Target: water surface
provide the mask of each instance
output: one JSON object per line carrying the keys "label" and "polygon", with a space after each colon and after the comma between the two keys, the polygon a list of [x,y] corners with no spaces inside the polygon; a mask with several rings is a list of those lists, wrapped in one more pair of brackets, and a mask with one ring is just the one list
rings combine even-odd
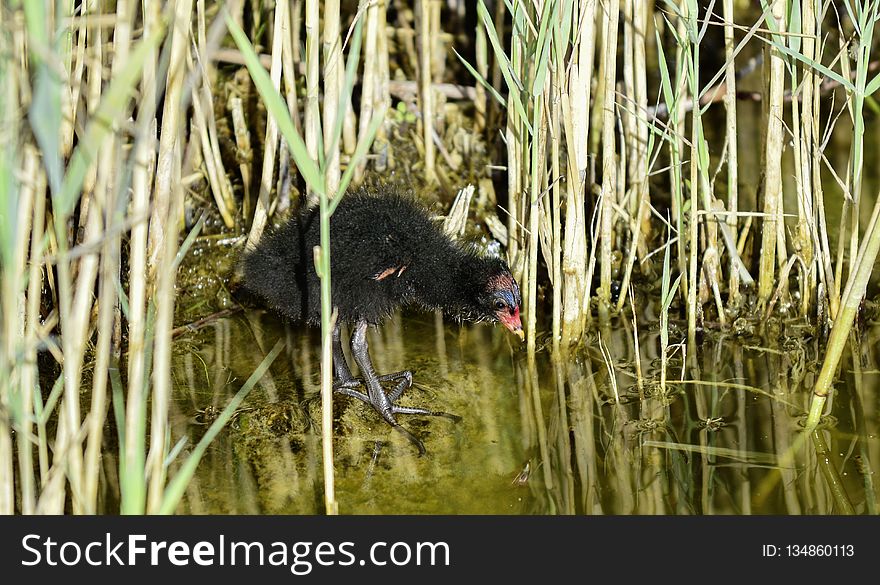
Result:
{"label": "water surface", "polygon": [[[649,310],[640,320],[637,355],[631,322],[619,320],[604,330],[593,328],[583,351],[554,361],[546,346],[531,364],[518,340],[498,326],[449,324],[433,314],[400,313],[368,337],[374,362],[379,373],[411,368],[416,381],[401,403],[459,414],[463,420],[399,415],[400,422],[422,439],[429,453],[423,457],[368,406],[347,397],[335,397],[334,418],[337,499],[343,514],[836,514],[851,506],[856,513],[876,513],[877,490],[872,472],[880,463],[878,342],[880,326],[865,327],[843,359],[841,378],[817,437],[805,436],[802,427],[817,372],[817,352],[824,342],[796,321],[774,324],[772,339],[746,328],[735,334],[706,331],[696,356],[673,355],[667,364],[667,387],[661,388],[658,325]],[[317,331],[284,324],[272,313],[249,310],[214,322],[175,344],[174,378],[176,385],[175,432],[195,441],[279,339],[285,339],[285,349],[202,461],[182,511],[193,513],[323,514],[320,437],[319,342]]]}

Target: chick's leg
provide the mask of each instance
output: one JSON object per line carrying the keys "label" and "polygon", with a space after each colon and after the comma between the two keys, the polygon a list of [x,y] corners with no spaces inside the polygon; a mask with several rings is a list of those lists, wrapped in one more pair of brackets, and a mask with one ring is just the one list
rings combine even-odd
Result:
{"label": "chick's leg", "polygon": [[366,398],[365,402],[370,403],[377,412],[395,429],[402,433],[417,449],[422,456],[426,451],[422,442],[406,429],[399,425],[394,416],[395,407],[382,388],[369,355],[366,333],[368,324],[365,320],[359,320],[351,339],[352,354],[360,369],[367,391],[366,397],[358,391],[341,389],[341,392],[362,400]]}
{"label": "chick's leg", "polygon": [[[333,388],[336,392],[356,398],[366,402],[370,402],[369,398],[365,393],[354,390],[364,384],[363,380],[354,377],[349,369],[341,341],[341,326],[337,323],[334,327],[332,334],[332,341],[334,380]],[[412,386],[412,372],[407,370],[377,376],[380,382],[390,382],[399,381],[389,396],[391,402],[396,401],[404,391]]]}
{"label": "chick's leg", "polygon": [[[361,381],[355,378],[352,374],[346,360],[341,341],[341,325],[336,323],[332,332],[332,359],[334,375],[334,390],[340,393],[348,395],[353,394],[344,390],[352,390],[361,385]],[[358,392],[354,392],[355,396],[363,400],[367,399],[365,394]]]}
{"label": "chick's leg", "polygon": [[[404,371],[383,375],[376,374],[369,355],[366,336],[367,322],[362,320],[358,322],[351,339],[352,354],[364,377],[364,384],[368,390],[368,395],[358,392],[353,393],[343,392],[349,395],[360,399],[373,405],[382,416],[392,424],[388,417],[397,414],[416,414],[432,416],[440,416],[456,420],[461,420],[459,416],[439,411],[433,411],[421,408],[399,406],[394,404],[404,391],[412,385],[412,375],[410,371]],[[401,380],[395,389],[387,394],[378,382]]]}

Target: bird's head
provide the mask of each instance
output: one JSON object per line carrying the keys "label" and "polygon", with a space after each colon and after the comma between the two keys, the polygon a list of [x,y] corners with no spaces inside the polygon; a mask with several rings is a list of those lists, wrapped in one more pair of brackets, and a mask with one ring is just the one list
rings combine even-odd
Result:
{"label": "bird's head", "polygon": [[480,297],[481,308],[487,315],[488,319],[499,322],[523,340],[525,336],[522,325],[520,314],[521,297],[519,288],[516,281],[510,272],[506,264],[499,260],[488,274],[483,293]]}

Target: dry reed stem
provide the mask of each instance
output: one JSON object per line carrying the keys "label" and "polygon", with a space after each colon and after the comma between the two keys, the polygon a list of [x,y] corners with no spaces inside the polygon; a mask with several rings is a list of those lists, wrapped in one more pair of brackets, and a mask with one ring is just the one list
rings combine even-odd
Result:
{"label": "dry reed stem", "polygon": [[[148,389],[146,355],[146,348],[148,276],[148,251],[149,227],[146,219],[150,213],[150,194],[155,176],[156,161],[157,122],[155,116],[158,104],[155,98],[158,81],[157,51],[151,50],[146,58],[140,86],[142,96],[138,118],[138,133],[131,156],[133,161],[130,216],[138,219],[131,228],[129,243],[129,281],[128,348],[127,364],[128,370],[128,388],[124,427],[126,439],[124,452],[120,454],[120,467],[127,469],[142,469],[144,462],[143,406]],[[121,513],[140,513],[143,509],[144,501],[143,480],[138,479],[137,495],[132,498],[130,491],[121,506]],[[160,14],[158,5],[154,4],[143,13],[143,37],[148,39],[159,25]]]}
{"label": "dry reed stem", "polygon": [[[154,513],[160,508],[166,470],[164,466],[168,404],[170,400],[170,333],[172,326],[174,291],[174,274],[171,269],[177,246],[177,239],[183,208],[181,177],[182,152],[181,137],[183,126],[181,119],[186,90],[185,62],[189,44],[189,27],[183,25],[190,22],[193,12],[193,0],[182,0],[176,6],[170,38],[171,46],[170,64],[168,72],[157,163],[156,186],[150,224],[148,247],[148,259],[149,265],[148,282],[155,285],[157,310],[154,340],[154,360],[152,378],[152,412],[149,447],[146,464],[149,481],[146,504],[147,511]],[[126,407],[136,411],[143,407],[130,401]],[[132,418],[140,418],[141,414],[131,411]]]}
{"label": "dry reed stem", "polygon": [[244,114],[242,101],[240,97],[231,93],[227,106],[231,115],[236,145],[236,153],[239,163],[239,170],[242,180],[242,215],[246,218],[250,216],[251,207],[253,204],[251,190],[253,152],[251,144],[250,134]]}
{"label": "dry reed stem", "polygon": [[603,36],[604,90],[602,128],[602,165],[603,173],[600,202],[599,200],[601,260],[600,273],[600,286],[597,292],[599,303],[600,320],[604,321],[608,319],[611,306],[612,254],[613,238],[613,206],[617,201],[617,172],[615,130],[615,82],[618,32],[618,18],[620,10],[620,0],[612,0],[605,5],[605,32]]}
{"label": "dry reed stem", "polygon": [[[321,112],[319,106],[320,84],[320,55],[319,4],[318,0],[305,0],[305,20],[306,42],[305,48],[306,84],[306,97],[304,131],[304,138],[309,157],[313,160],[319,160],[319,139],[321,132]],[[309,204],[317,203],[317,194],[308,186],[307,197]]]}
{"label": "dry reed stem", "polygon": [[551,146],[551,172],[550,177],[552,194],[550,219],[552,224],[552,242],[550,270],[553,289],[552,294],[552,342],[554,350],[558,351],[561,338],[562,304],[562,232],[561,228],[562,218],[562,199],[560,182],[563,178],[562,169],[560,137],[561,127],[561,85],[564,81],[564,64],[560,61],[557,65],[557,70],[552,77],[549,89],[551,97],[551,117],[552,129],[550,138]]}
{"label": "dry reed stem", "polygon": [[[769,64],[768,113],[765,149],[764,205],[763,210],[766,215],[763,220],[758,288],[759,304],[764,307],[772,294],[776,270],[776,261],[779,225],[781,221],[782,203],[782,180],[781,163],[784,135],[782,126],[785,62],[779,50],[774,47],[770,49]],[[772,15],[780,31],[785,31],[784,13],[785,5],[784,0],[775,0],[772,5]]]}
{"label": "dry reed stem", "polygon": [[189,28],[187,24],[191,20],[193,0],[182,0],[176,6],[170,37],[171,49],[168,74],[165,80],[166,86],[161,128],[159,134],[159,145],[156,175],[156,186],[151,210],[148,249],[149,282],[157,283],[156,272],[167,239],[165,231],[169,226],[163,224],[168,218],[168,210],[171,204],[173,181],[173,169],[180,161],[182,146],[180,142],[180,129],[184,127],[182,118],[185,86],[186,54],[188,50]]}
{"label": "dry reed stem", "polygon": [[192,92],[193,115],[192,123],[198,133],[199,142],[211,190],[218,210],[227,228],[232,228],[236,222],[233,215],[236,206],[232,192],[232,186],[223,163],[216,126],[216,121],[213,114],[214,108],[211,91],[208,85],[202,57],[196,53],[193,64],[193,53],[187,52],[189,69],[196,67],[200,68],[201,87],[195,88]]}
{"label": "dry reed stem", "polygon": [[[378,78],[375,86],[374,99],[376,104],[388,111],[391,109],[391,100],[390,89],[391,81],[389,59],[388,34],[378,34],[377,45],[378,59],[377,74]],[[374,151],[383,147],[387,153],[388,147],[387,124],[383,123],[379,126],[374,141]],[[381,33],[387,29],[387,9],[386,0],[377,0],[379,9],[377,30]],[[382,172],[385,159],[381,158],[375,164],[374,168],[378,172]]]}
{"label": "dry reed stem", "polygon": [[[801,125],[799,140],[798,164],[796,173],[803,199],[799,202],[798,243],[807,264],[807,272],[802,279],[801,312],[802,316],[807,317],[821,269],[818,258],[819,248],[819,236],[815,218],[815,202],[812,166],[816,160],[814,153],[816,145],[814,136],[819,133],[819,110],[814,111],[813,92],[818,89],[817,82],[818,76],[811,67],[803,66],[803,91],[801,103],[803,109],[800,118]],[[805,0],[801,3],[803,12],[802,31],[804,35],[802,41],[803,53],[806,58],[815,60],[819,57],[815,34],[815,18],[813,0]]]}
{"label": "dry reed stem", "polygon": [[424,166],[424,176],[426,181],[431,182],[436,181],[435,159],[435,147],[433,138],[434,100],[432,85],[433,78],[431,67],[432,44],[431,31],[431,8],[432,0],[418,0],[419,36],[419,69],[421,117]]}
{"label": "dry reed stem", "polygon": [[[35,182],[25,182],[21,186],[17,203],[15,223],[16,228],[11,257],[5,256],[10,262],[2,267],[2,293],[3,321],[2,360],[0,364],[3,371],[0,401],[0,457],[4,458],[0,464],[0,513],[13,514],[15,506],[12,431],[17,430],[16,439],[19,455],[25,450],[31,453],[29,423],[24,423],[31,418],[30,409],[25,410],[32,387],[23,385],[24,369],[19,367],[17,355],[24,350],[21,343],[25,333],[23,320],[18,317],[23,313],[25,301],[22,292],[32,212],[35,206]],[[22,495],[32,513],[34,505],[33,469],[20,460],[19,467],[23,472],[23,479],[29,475],[29,481],[21,486]],[[36,149],[28,148],[23,155],[22,168],[25,177],[35,177],[38,163]],[[17,421],[15,415],[16,411],[20,413]]]}
{"label": "dry reed stem", "polygon": [[592,79],[595,44],[595,0],[582,0],[575,14],[576,22],[572,29],[577,34],[574,51],[568,74],[567,89],[562,98],[563,117],[568,157],[568,174],[570,178],[566,183],[564,246],[562,263],[563,285],[563,324],[562,328],[563,344],[567,346],[578,340],[583,334],[584,314],[588,312],[582,301],[587,294],[588,284],[585,277],[587,254],[587,222],[585,211],[585,201],[588,185],[587,178],[591,83],[587,80]]}
{"label": "dry reed stem", "polygon": [[546,139],[547,126],[544,122],[545,114],[544,110],[545,92],[550,91],[546,83],[544,91],[532,97],[532,114],[531,127],[534,131],[529,148],[530,152],[529,171],[530,187],[528,200],[530,204],[528,209],[529,225],[529,238],[526,250],[528,254],[525,298],[527,323],[526,332],[527,350],[531,360],[533,360],[536,346],[537,302],[537,259],[539,243],[542,198],[544,194],[542,187],[545,181]]}
{"label": "dry reed stem", "polygon": [[[14,342],[18,338],[15,318],[18,308],[18,301],[17,297],[19,272],[13,267],[3,265],[0,271],[0,301],[3,312],[3,337],[0,341],[0,371],[3,375],[0,379],[0,514],[11,515],[15,508],[13,454],[12,436],[13,428],[10,399],[16,382],[12,368],[15,361],[16,348]],[[13,104],[17,105],[18,96],[15,90],[18,85],[14,82],[8,82],[6,86],[6,93],[3,97],[3,103],[8,105],[2,113],[2,126],[10,128],[12,136],[15,126],[11,115]],[[8,173],[14,158],[7,155],[2,160],[4,174]],[[4,216],[3,220],[11,221]],[[2,48],[7,49],[4,42]],[[21,256],[13,250],[16,256]]]}
{"label": "dry reed stem", "polygon": [[[21,379],[21,389],[32,389],[38,386],[37,355],[37,327],[40,309],[40,292],[42,284],[42,262],[43,240],[47,193],[47,181],[44,173],[40,171],[35,174],[35,196],[31,226],[30,255],[24,330],[25,348]],[[36,475],[33,464],[33,424],[29,418],[21,427],[19,439],[19,467],[21,475],[21,510],[23,514],[34,514],[36,510],[36,495],[38,487],[34,479]],[[27,416],[34,416],[34,393],[27,391],[22,394],[22,411]],[[48,450],[45,439],[38,438],[38,448],[41,455],[45,449],[45,464],[41,465],[39,477],[41,482],[48,470]]]}
{"label": "dry reed stem", "polygon": [[[246,249],[253,249],[259,242],[268,219],[276,156],[279,140],[279,133],[278,124],[274,116],[269,113],[267,117],[265,138],[263,146],[264,154],[258,195],[255,208],[254,215],[246,244]],[[280,2],[275,5],[272,50],[271,54],[272,58],[270,77],[272,84],[276,91],[280,90],[282,70],[282,44],[283,30],[282,25],[284,14],[288,9],[287,3]]]}
{"label": "dry reed stem", "polygon": [[[378,70],[379,66],[378,46],[379,26],[379,11],[378,2],[372,2],[367,9],[366,14],[363,66],[361,106],[359,116],[358,141],[365,140],[374,113],[376,90],[376,84],[380,79]],[[366,159],[357,165],[354,181],[357,185],[362,182],[366,168]]]}
{"label": "dry reed stem", "polygon": [[291,3],[294,10],[293,15],[290,8],[286,8],[283,13],[281,34],[282,38],[282,74],[286,90],[285,94],[291,116],[298,134],[302,137],[303,131],[297,89],[297,64],[302,62],[300,51],[301,35],[300,28],[302,24],[301,15],[301,0]]}
{"label": "dry reed stem", "polygon": [[344,72],[344,65],[342,57],[340,15],[340,0],[325,0],[324,5],[324,15],[322,35],[323,43],[324,67],[323,71],[324,79],[323,122],[324,152],[325,163],[324,170],[325,185],[327,196],[331,199],[336,197],[341,176],[340,165],[340,145],[328,143],[335,134],[335,129],[339,116],[345,116],[344,109],[347,104],[342,104],[342,76]]}
{"label": "dry reed stem", "polygon": [[[647,116],[648,99],[646,49],[649,19],[647,13],[650,7],[647,3],[637,3],[634,13],[634,31],[636,35],[633,50],[635,74],[634,85],[634,99],[636,110],[636,147],[634,151],[634,172],[636,198],[635,217],[638,227],[636,243],[640,260],[643,264],[648,253],[648,241],[651,235],[650,212],[650,197],[648,181],[649,166],[648,157],[649,126]],[[619,304],[618,311],[622,309],[622,304]],[[624,291],[629,289],[624,286]]]}
{"label": "dry reed stem", "polygon": [[[110,174],[111,169],[121,169],[123,165],[122,149],[116,134],[110,134],[102,148],[104,163],[99,168],[99,184],[103,185],[101,197],[105,234],[101,252],[98,307],[98,334],[90,410],[87,418],[88,432],[84,465],[84,513],[96,514],[100,457],[103,440],[103,427],[108,405],[106,389],[117,301],[116,285],[119,280],[119,267],[121,238],[117,235],[108,235],[122,219],[116,201],[116,194],[122,191],[117,183],[122,177],[120,171]],[[117,3],[116,22],[114,33],[114,57],[110,72],[116,76],[126,66],[130,49],[132,21],[134,14],[129,0],[121,0]]]}
{"label": "dry reed stem", "polygon": [[[485,28],[478,22],[475,28],[475,51],[476,69],[483,79],[489,79],[489,67],[488,42],[486,36]],[[482,134],[486,127],[488,112],[488,101],[485,87],[481,83],[477,83],[475,87],[475,94],[473,99],[475,111],[474,116],[474,133],[478,135]]]}
{"label": "dry reed stem", "polygon": [[[691,109],[690,172],[690,203],[687,238],[689,248],[688,263],[687,313],[688,317],[688,343],[695,347],[695,339],[697,315],[697,307],[699,248],[698,234],[699,226],[698,219],[700,196],[705,194],[704,187],[701,177],[702,172],[700,150],[703,135],[700,107]],[[691,60],[686,66],[688,70],[687,76],[691,94],[696,94],[699,90],[699,57],[700,39],[696,38],[698,26],[698,14],[690,11],[690,4],[686,0],[682,2],[683,12],[683,19],[687,21],[687,31],[689,47],[688,55]]]}
{"label": "dry reed stem", "polygon": [[[734,26],[735,18],[733,0],[723,0],[723,13],[726,24],[724,28],[725,56],[726,61],[724,82],[725,86],[724,98],[727,153],[727,210],[731,212],[725,219],[733,232],[737,232],[737,218],[736,213],[739,208],[738,187],[738,149],[736,95],[736,70],[734,58],[735,41],[734,36]],[[730,254],[729,261],[728,305],[736,305],[739,295],[739,286],[740,280],[734,256]]]}

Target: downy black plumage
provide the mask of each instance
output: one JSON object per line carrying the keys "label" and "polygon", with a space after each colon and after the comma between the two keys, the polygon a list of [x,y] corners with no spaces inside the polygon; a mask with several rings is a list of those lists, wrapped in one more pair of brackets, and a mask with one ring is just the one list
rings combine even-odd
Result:
{"label": "downy black plumage", "polygon": [[[479,255],[472,247],[453,241],[431,220],[427,210],[410,197],[395,193],[378,194],[361,191],[344,196],[330,219],[331,301],[338,311],[337,324],[333,332],[335,391],[370,403],[391,425],[400,430],[424,453],[421,442],[397,424],[394,414],[444,414],[416,408],[399,407],[393,403],[412,382],[411,372],[406,371],[380,376],[373,369],[367,348],[366,331],[368,325],[378,325],[398,307],[409,305],[431,310],[438,309],[458,320],[499,322],[522,338],[519,288],[504,260]],[[245,253],[241,266],[244,287],[265,301],[266,305],[292,320],[320,324],[320,279],[315,271],[313,250],[320,240],[319,212],[315,208],[306,210],[277,229],[266,233],[254,249]],[[360,369],[363,382],[352,377],[342,351],[340,324],[354,325],[351,341],[352,354]],[[381,387],[380,382],[399,380],[395,389],[387,394]],[[362,383],[367,393],[356,390]]]}

